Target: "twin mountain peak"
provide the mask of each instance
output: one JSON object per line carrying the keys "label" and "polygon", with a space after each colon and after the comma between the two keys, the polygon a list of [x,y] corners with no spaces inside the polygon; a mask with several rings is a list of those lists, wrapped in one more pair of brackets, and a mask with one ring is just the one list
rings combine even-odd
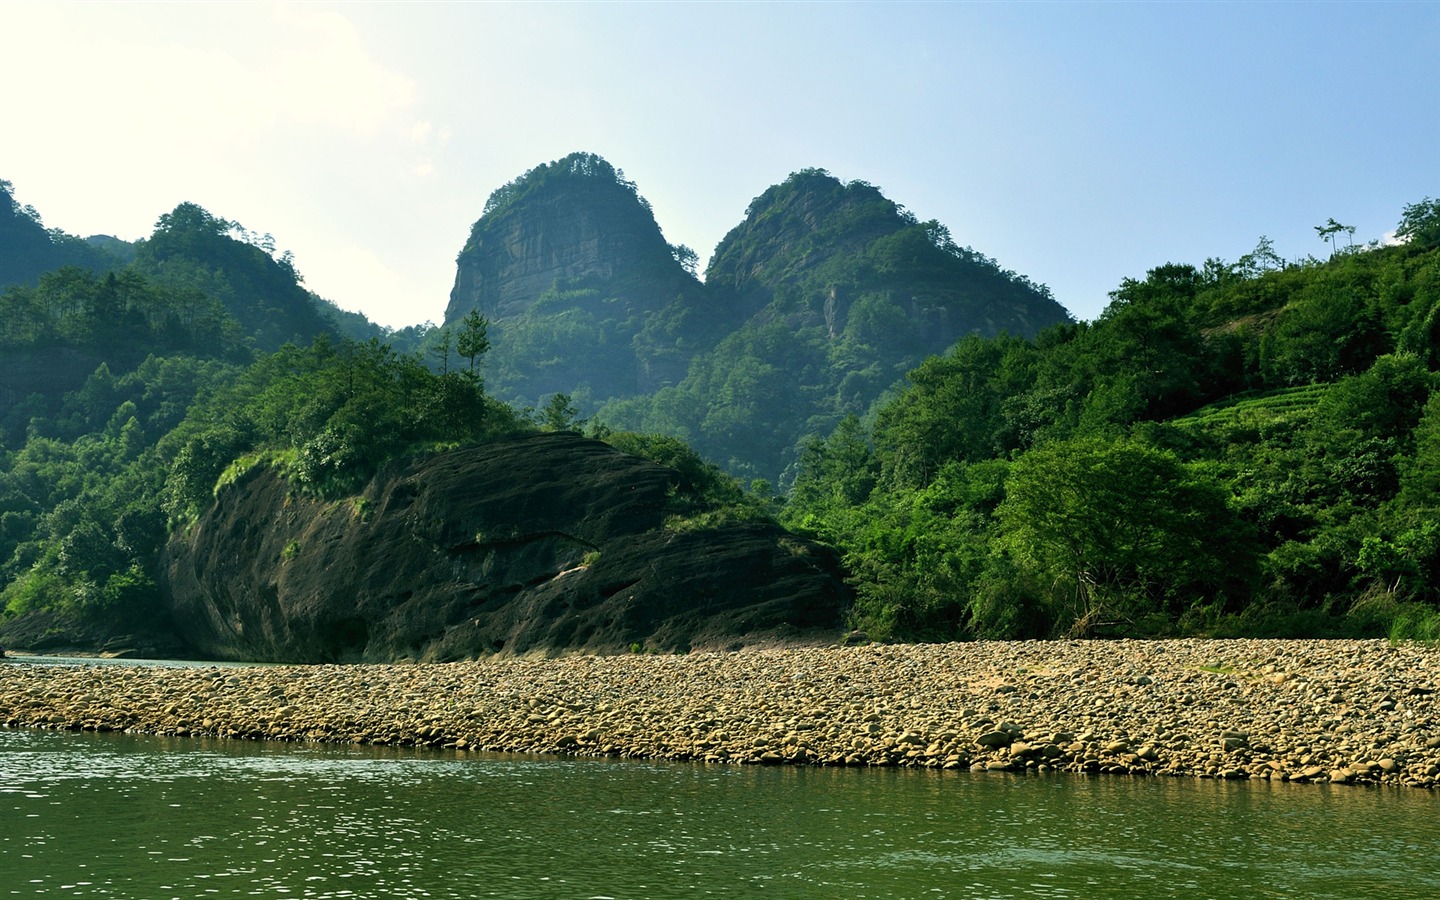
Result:
{"label": "twin mountain peak", "polygon": [[[444,324],[455,325],[474,309],[490,321],[492,349],[487,365],[487,389],[510,402],[539,405],[545,396],[564,392],[612,426],[676,433],[739,473],[775,476],[792,457],[803,426],[832,425],[848,414],[861,415],[912,368],[968,335],[1029,335],[1071,318],[1047,290],[969,247],[959,247],[939,222],[922,222],[865,181],[842,182],[821,169],[804,169],[762,193],[715,249],[701,281],[695,269],[695,252],[666,242],[648,203],[621,171],[594,154],[578,153],[536,167],[492,194],[460,253]],[[763,422],[780,430],[755,444],[750,426]],[[717,395],[725,395],[729,410],[717,408]]]}

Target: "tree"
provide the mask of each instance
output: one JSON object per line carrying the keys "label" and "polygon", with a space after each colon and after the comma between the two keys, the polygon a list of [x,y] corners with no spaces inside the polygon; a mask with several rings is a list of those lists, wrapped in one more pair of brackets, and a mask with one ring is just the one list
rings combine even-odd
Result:
{"label": "tree", "polygon": [[441,361],[441,375],[449,374],[449,357],[451,352],[454,336],[451,330],[447,328],[443,328],[438,331],[436,340],[429,350],[431,354]]}
{"label": "tree", "polygon": [[1240,257],[1237,264],[1240,274],[1247,278],[1253,278],[1258,277],[1268,271],[1278,271],[1285,267],[1284,259],[1274,250],[1273,241],[1263,234],[1259,239],[1256,248],[1249,253]]}
{"label": "tree", "polygon": [[456,343],[456,348],[459,355],[467,359],[469,363],[468,373],[472,379],[479,379],[476,371],[477,359],[485,354],[490,348],[490,342],[488,336],[488,321],[473,308],[464,318]]}
{"label": "tree", "polygon": [[1440,509],[1440,389],[1436,389],[1430,396],[1413,431],[1415,449],[1414,456],[1407,460],[1402,470],[1401,487],[1404,498],[1413,506]]}
{"label": "tree", "polygon": [[578,418],[579,412],[568,394],[558,392],[551,395],[550,399],[542,409],[540,417],[542,428],[548,431],[573,431],[584,425],[584,421]]}
{"label": "tree", "polygon": [[1326,224],[1322,226],[1314,226],[1318,236],[1324,241],[1331,244],[1331,253],[1332,259],[1337,249],[1336,236],[1342,231],[1352,238],[1348,246],[1353,246],[1353,235],[1355,231],[1355,226],[1349,226],[1338,223],[1334,218],[1329,218]]}
{"label": "tree", "polygon": [[843,418],[828,440],[812,437],[803,447],[796,464],[796,476],[789,503],[792,522],[804,523],[807,518],[826,517],[845,509],[857,506],[867,500],[876,485],[878,468],[863,426],[858,417],[852,414]]}
{"label": "tree", "polygon": [[1172,454],[1126,439],[1113,443],[1101,438],[1082,438],[1039,446],[1015,461],[1006,482],[1006,498],[998,510],[1004,544],[1022,568],[1049,580],[1072,635],[1086,635],[1099,626],[1158,613],[1173,618],[1188,604],[1222,594],[1231,582],[1253,570],[1253,552],[1219,485],[1189,469]]}
{"label": "tree", "polygon": [[698,254],[691,248],[684,244],[679,244],[671,246],[671,251],[674,258],[691,276],[697,275],[698,259]]}
{"label": "tree", "polygon": [[1402,217],[1395,233],[1397,239],[1418,250],[1428,249],[1440,245],[1440,201],[1427,197],[1422,200],[1404,207]]}

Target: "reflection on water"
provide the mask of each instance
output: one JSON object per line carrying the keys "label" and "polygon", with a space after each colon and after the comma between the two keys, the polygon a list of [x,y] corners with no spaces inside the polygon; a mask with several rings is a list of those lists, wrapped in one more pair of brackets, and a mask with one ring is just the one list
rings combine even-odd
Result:
{"label": "reflection on water", "polygon": [[767,894],[784,897],[1440,897],[1440,798],[1424,791],[1186,780],[978,775],[921,771],[760,768],[503,756],[0,730],[0,894],[164,898],[220,894],[277,898],[404,897],[674,897]]}
{"label": "reflection on water", "polygon": [[9,655],[3,658],[6,665],[47,666],[109,666],[132,667],[187,668],[231,668],[272,666],[276,664],[269,663],[159,659],[134,659],[99,657],[76,657],[37,655]]}

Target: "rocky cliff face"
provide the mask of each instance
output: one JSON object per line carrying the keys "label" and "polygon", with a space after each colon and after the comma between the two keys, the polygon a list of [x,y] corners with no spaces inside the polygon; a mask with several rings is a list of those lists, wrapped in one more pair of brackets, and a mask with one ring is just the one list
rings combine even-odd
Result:
{"label": "rocky cliff face", "polygon": [[765,523],[689,532],[665,529],[666,510],[689,488],[677,472],[573,434],[528,435],[436,456],[383,473],[355,500],[329,504],[292,495],[270,470],[255,470],[221,491],[212,509],[170,544],[164,562],[164,589],[183,636],[202,653],[221,658],[281,661],[446,660],[498,653],[625,652],[636,647],[666,652],[804,639],[834,639],[846,596],[835,555]]}
{"label": "rocky cliff face", "polygon": [[453,325],[474,309],[490,320],[492,347],[486,366],[487,385],[495,395],[518,405],[539,405],[546,395],[564,391],[580,400],[588,414],[604,398],[649,392],[683,377],[690,353],[675,346],[676,335],[655,334],[659,320],[682,316],[687,297],[696,301],[704,290],[665,240],[648,205],[621,172],[593,154],[578,153],[534,169],[493,193],[460,254],[445,322]]}
{"label": "rocky cliff face", "polygon": [[659,309],[687,287],[699,285],[676,261],[649,208],[619,172],[597,157],[576,154],[554,163],[539,167],[493,195],[483,216],[475,224],[458,260],[456,279],[445,314],[445,324],[455,324],[474,308],[494,322],[524,314],[543,293],[557,284],[599,284],[602,293],[620,299],[629,312]]}

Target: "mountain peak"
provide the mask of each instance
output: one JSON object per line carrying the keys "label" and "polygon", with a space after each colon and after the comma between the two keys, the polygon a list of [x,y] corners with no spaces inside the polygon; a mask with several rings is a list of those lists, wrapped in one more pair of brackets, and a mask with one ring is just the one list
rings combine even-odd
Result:
{"label": "mountain peak", "polygon": [[623,172],[596,154],[579,152],[532,169],[492,193],[458,258],[457,274],[444,322],[453,324],[474,308],[493,320],[521,315],[552,286],[588,281],[634,283],[648,281],[665,287],[654,297],[645,289],[629,292],[641,308],[659,307],[670,300],[689,277],[664,239],[650,206]]}

